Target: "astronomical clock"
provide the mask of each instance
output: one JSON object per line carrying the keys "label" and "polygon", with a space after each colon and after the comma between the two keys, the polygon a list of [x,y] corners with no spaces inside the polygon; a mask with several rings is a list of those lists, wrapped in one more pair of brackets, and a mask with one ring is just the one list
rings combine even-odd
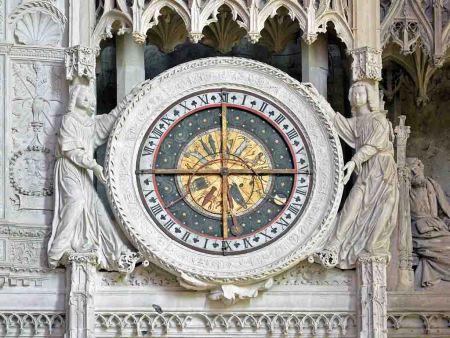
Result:
{"label": "astronomical clock", "polygon": [[122,228],[143,257],[185,280],[196,281],[202,285],[247,284],[270,278],[309,257],[321,247],[335,217],[342,189],[340,182],[342,159],[338,137],[331,128],[327,113],[331,108],[312,86],[299,83],[278,70],[251,60],[224,57],[198,60],[178,66],[136,88],[121,104],[122,111],[110,138],[107,156],[108,186],[110,201]]}

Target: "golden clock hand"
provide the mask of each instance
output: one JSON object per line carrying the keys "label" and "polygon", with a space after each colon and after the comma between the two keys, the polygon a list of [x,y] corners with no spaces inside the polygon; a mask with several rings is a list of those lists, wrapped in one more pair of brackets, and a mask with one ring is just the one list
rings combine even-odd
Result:
{"label": "golden clock hand", "polygon": [[222,163],[222,167],[226,167],[226,161],[228,157],[227,150],[228,139],[227,122],[227,109],[226,105],[222,102],[221,119],[221,149]]}
{"label": "golden clock hand", "polygon": [[227,175],[222,175],[222,217],[223,237],[225,240],[228,236],[228,204],[228,200],[227,196],[228,192],[228,179]]}
{"label": "golden clock hand", "polygon": [[[189,175],[193,174],[198,175],[202,175],[206,174],[217,175],[221,174],[221,169],[184,169],[170,168],[168,169],[149,169],[137,170],[135,174],[156,174],[163,175],[168,174]],[[238,169],[230,168],[227,170],[229,175],[238,175],[242,174],[253,175],[273,175],[275,174],[286,175],[301,174],[308,175],[312,174],[308,171],[300,171],[293,169],[242,169]]]}
{"label": "golden clock hand", "polygon": [[168,169],[152,169],[138,170],[137,169],[136,174],[145,174],[168,175],[172,175],[170,174],[179,175],[220,175],[221,173],[220,169],[184,169],[170,168]]}

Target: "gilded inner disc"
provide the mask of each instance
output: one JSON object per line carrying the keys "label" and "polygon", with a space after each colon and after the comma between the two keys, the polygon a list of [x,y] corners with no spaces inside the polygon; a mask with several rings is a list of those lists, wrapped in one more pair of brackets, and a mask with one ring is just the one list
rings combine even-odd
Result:
{"label": "gilded inner disc", "polygon": [[[222,216],[222,175],[218,172],[224,167],[231,171],[235,169],[253,170],[262,169],[272,169],[272,162],[267,150],[258,140],[242,130],[230,128],[228,134],[227,159],[222,162],[221,145],[221,129],[212,129],[197,136],[183,149],[177,167],[181,169],[187,169],[196,171],[205,170],[216,170],[218,174],[207,174],[179,175],[176,180],[181,193],[186,196],[187,203],[196,210],[207,215],[218,218]],[[231,214],[237,216],[244,214],[258,206],[264,199],[272,184],[272,175],[260,175],[234,174],[230,173],[228,177],[228,209]]]}

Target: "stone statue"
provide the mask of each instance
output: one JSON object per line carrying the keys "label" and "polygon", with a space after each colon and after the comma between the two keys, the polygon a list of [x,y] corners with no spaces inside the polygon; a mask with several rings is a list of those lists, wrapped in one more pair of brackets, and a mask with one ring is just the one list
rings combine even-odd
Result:
{"label": "stone statue", "polygon": [[55,168],[55,208],[52,226],[52,233],[48,246],[48,259],[50,267],[55,267],[63,263],[71,253],[97,253],[99,268],[111,270],[127,270],[134,265],[137,255],[131,253],[129,244],[117,230],[117,226],[108,214],[95,190],[92,177],[91,170],[102,184],[106,182],[102,167],[94,159],[94,150],[106,141],[116,119],[119,110],[115,109],[109,114],[94,116],[96,100],[89,87],[84,85],[77,85],[71,90],[69,105],[67,114],[63,117],[58,137]]}
{"label": "stone statue", "polygon": [[407,164],[411,171],[411,180],[410,199],[412,235],[413,239],[413,250],[418,261],[416,271],[416,276],[421,286],[429,286],[435,284],[441,280],[450,281],[450,205],[439,183],[432,179],[424,176],[424,165],[418,158],[407,158]]}
{"label": "stone statue", "polygon": [[359,81],[354,83],[350,89],[349,98],[352,109],[353,117],[347,118],[338,113],[331,115],[333,123],[341,138],[355,150],[353,157],[344,167],[344,185],[348,182],[353,171],[358,175],[356,181],[347,198],[338,218],[334,234],[330,238],[324,250],[318,254],[319,259],[324,266],[336,266],[342,269],[350,269],[355,267],[358,257],[365,256],[387,255],[389,251],[390,237],[396,223],[398,203],[398,181],[392,141],[393,137],[392,127],[385,114],[378,109],[378,95],[368,82]]}

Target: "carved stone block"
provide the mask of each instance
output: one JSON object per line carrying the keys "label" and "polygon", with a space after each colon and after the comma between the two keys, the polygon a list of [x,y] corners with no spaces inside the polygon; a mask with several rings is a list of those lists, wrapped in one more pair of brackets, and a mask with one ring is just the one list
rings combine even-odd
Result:
{"label": "carved stone block", "polygon": [[8,168],[10,188],[9,197],[13,207],[8,209],[11,217],[18,212],[37,210],[52,210],[54,150],[56,139],[55,135],[59,127],[64,110],[67,86],[63,77],[63,68],[59,65],[45,63],[36,61],[28,62],[23,61],[11,64],[12,90],[10,100],[10,128],[6,131],[9,135],[9,143],[7,147],[10,155]]}
{"label": "carved stone block", "polygon": [[95,78],[95,73],[96,55],[95,50],[87,47],[79,46],[80,45],[69,48],[67,48],[65,52],[65,57],[66,77],[68,80],[72,80],[76,77],[85,77],[89,80]]}
{"label": "carved stone block", "polygon": [[353,59],[352,66],[352,75],[353,81],[364,80],[371,80],[380,81],[382,78],[382,72],[381,74],[382,66],[382,51],[368,47],[364,47],[351,50],[350,53]]}

